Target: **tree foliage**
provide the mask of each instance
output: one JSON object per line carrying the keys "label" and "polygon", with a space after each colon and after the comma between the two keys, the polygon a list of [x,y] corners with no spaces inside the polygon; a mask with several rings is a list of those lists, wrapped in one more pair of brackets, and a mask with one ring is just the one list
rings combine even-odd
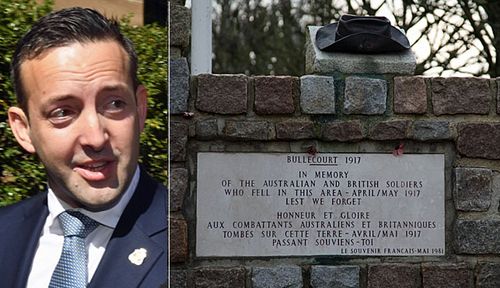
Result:
{"label": "tree foliage", "polygon": [[417,58],[416,74],[439,75],[488,75],[496,78],[500,73],[499,56],[496,52],[500,44],[500,38],[495,36],[500,32],[500,1],[470,0],[427,0],[423,1],[411,0],[292,0],[274,1],[255,0],[251,1],[235,0],[214,0],[214,73],[278,74],[299,75],[304,74],[304,49],[306,29],[310,25],[325,25],[338,20],[342,14],[371,15],[380,15],[388,17],[394,25],[405,30]]}
{"label": "tree foliage", "polygon": [[273,1],[269,6],[263,5],[262,1],[243,1],[217,0],[215,20],[213,27],[213,49],[215,56],[213,67],[214,72],[256,74],[299,75],[303,69],[304,59],[303,61],[304,42],[303,29],[297,25],[297,17],[291,14],[293,10],[290,1]]}
{"label": "tree foliage", "polygon": [[141,136],[141,155],[140,162],[152,176],[166,185],[168,178],[167,170],[168,160],[168,145],[167,140],[168,136],[167,109],[168,105],[167,92],[168,63],[167,38],[167,32],[165,28],[156,24],[150,24],[143,26],[130,26],[128,21],[124,19],[122,22],[122,31],[126,35],[133,41],[138,57],[139,66],[138,73],[139,81],[148,89],[148,115],[145,126],[144,131]]}
{"label": "tree foliage", "polygon": [[34,156],[24,152],[17,143],[8,125],[7,116],[7,109],[16,103],[15,97],[12,84],[10,80],[10,64],[17,40],[42,16],[51,11],[51,3],[46,3],[42,5],[38,5],[33,1],[2,1],[0,3],[0,144],[0,205],[10,204],[28,196],[43,188],[45,181],[45,174],[41,165]]}
{"label": "tree foliage", "polygon": [[[35,0],[1,0],[0,5],[0,148],[0,206],[10,204],[32,195],[45,188],[46,177],[43,167],[36,157],[25,152],[16,142],[9,127],[7,119],[7,108],[17,104],[10,79],[10,62],[16,43],[40,17],[51,11],[53,2],[48,1],[43,4],[37,4]],[[131,26],[126,18],[122,20],[122,30],[135,44],[139,59],[139,79],[148,89],[149,94],[148,103],[148,118],[144,132],[141,138],[141,161],[147,171],[151,173],[157,179],[166,183],[167,179],[167,96],[167,67],[166,28],[155,25],[149,25],[138,27]]]}

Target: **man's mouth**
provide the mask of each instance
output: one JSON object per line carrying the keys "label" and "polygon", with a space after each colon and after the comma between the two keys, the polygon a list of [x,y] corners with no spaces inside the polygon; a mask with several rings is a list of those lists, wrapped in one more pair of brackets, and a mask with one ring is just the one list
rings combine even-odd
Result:
{"label": "man's mouth", "polygon": [[73,171],[79,174],[83,178],[88,181],[101,181],[105,180],[111,176],[114,170],[115,161],[90,161],[92,162],[87,162],[76,166]]}
{"label": "man's mouth", "polygon": [[83,169],[84,168],[91,171],[96,172],[101,170],[107,163],[108,162],[102,161],[100,162],[91,163],[87,165],[83,165]]}

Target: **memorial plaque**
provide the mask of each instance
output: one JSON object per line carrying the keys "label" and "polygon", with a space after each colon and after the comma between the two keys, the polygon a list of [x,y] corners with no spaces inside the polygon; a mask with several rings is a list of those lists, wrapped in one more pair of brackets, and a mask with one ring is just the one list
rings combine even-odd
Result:
{"label": "memorial plaque", "polygon": [[250,256],[368,255],[404,256],[417,255],[444,255],[445,239],[444,180],[444,154],[406,154],[399,156],[388,154],[330,154],[322,153],[314,155],[293,153],[198,153],[197,194],[196,253],[200,257],[210,256],[233,257]]}

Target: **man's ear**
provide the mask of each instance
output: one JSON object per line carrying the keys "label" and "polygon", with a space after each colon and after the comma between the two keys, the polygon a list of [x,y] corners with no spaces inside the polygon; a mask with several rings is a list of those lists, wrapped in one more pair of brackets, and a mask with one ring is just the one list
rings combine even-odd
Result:
{"label": "man's ear", "polygon": [[147,115],[147,97],[148,95],[147,90],[143,85],[139,85],[136,91],[137,111],[139,119],[140,129],[141,133],[143,131]]}
{"label": "man's ear", "polygon": [[21,108],[17,107],[10,107],[8,110],[8,114],[9,122],[10,126],[17,141],[24,149],[30,153],[35,153],[35,148],[32,143],[30,135],[30,127],[28,119],[26,114]]}

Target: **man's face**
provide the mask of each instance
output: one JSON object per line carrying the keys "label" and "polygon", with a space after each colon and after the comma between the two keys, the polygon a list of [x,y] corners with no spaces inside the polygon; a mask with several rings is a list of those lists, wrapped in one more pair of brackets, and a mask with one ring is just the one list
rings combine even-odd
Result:
{"label": "man's face", "polygon": [[100,41],[93,43],[76,43],[63,47],[51,49],[34,59],[26,61],[21,65],[21,75],[26,94],[29,119],[21,109],[14,107],[9,110],[10,123],[18,141],[29,152],[37,154],[46,168],[50,186],[58,197],[74,207],[83,207],[93,210],[107,209],[116,203],[130,182],[136,167],[139,153],[139,136],[144,124],[146,113],[146,90],[141,85],[135,92],[130,78],[128,56],[122,47],[113,41]]}

